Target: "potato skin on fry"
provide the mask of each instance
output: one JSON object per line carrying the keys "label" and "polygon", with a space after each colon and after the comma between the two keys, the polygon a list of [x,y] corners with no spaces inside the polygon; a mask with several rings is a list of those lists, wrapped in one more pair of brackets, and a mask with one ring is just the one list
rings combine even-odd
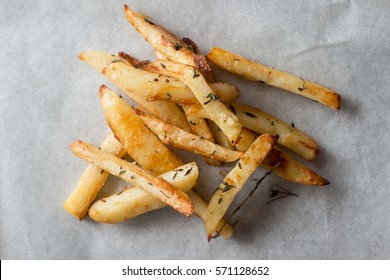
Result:
{"label": "potato skin on fry", "polygon": [[116,137],[123,145],[130,157],[144,168],[149,170],[157,174],[161,174],[167,170],[171,170],[182,163],[178,156],[163,143],[158,138],[154,133],[150,131],[142,120],[126,102],[111,90],[107,87],[103,85],[100,89],[99,93],[101,105],[102,107],[108,123]]}
{"label": "potato skin on fry", "polygon": [[[97,201],[92,205],[89,211],[89,216],[94,220],[98,222],[109,223],[118,223],[153,210],[159,209],[167,205],[160,200],[155,198],[151,195],[138,187],[130,186],[118,193],[104,198]],[[184,164],[159,176],[176,188],[186,192],[190,190],[196,183],[199,173],[198,167],[195,162]]]}
{"label": "potato skin on fry", "polygon": [[192,46],[179,39],[171,32],[160,26],[146,16],[132,10],[126,5],[124,5],[124,10],[126,18],[141,35],[160,53],[170,60],[175,61],[192,66],[194,66],[200,70],[210,71],[210,67],[207,62],[206,58],[202,55],[195,52]]}
{"label": "potato skin on fry", "polygon": [[223,217],[239,191],[242,189],[245,183],[267,155],[276,143],[278,137],[269,133],[261,135],[257,138],[238,162],[234,168],[229,172],[217,189],[211,199],[207,209],[208,213],[206,220],[206,231],[209,240],[216,229],[218,224]]}
{"label": "potato skin on fry", "polygon": [[236,54],[227,51],[217,47],[213,47],[207,57],[213,63],[220,68],[242,77],[246,79],[274,86],[296,94],[301,95],[323,104],[335,110],[340,110],[340,95],[330,89],[310,81],[304,79],[255,62]]}
{"label": "potato skin on fry", "polygon": [[[294,159],[286,152],[276,147],[274,147],[263,161],[261,166],[267,169],[272,169],[274,174],[289,181],[301,184],[316,186],[321,186],[329,184],[329,181],[316,173],[306,166],[298,161]],[[247,129],[243,128],[240,135],[239,139],[235,146],[239,151],[244,152],[246,151],[257,137],[255,133]]]}
{"label": "potato skin on fry", "polygon": [[226,162],[230,162],[238,160],[242,156],[241,152],[230,150],[216,144],[191,133],[189,133],[179,128],[164,122],[152,116],[147,115],[143,112],[137,109],[136,111],[139,116],[156,135],[165,143],[174,147],[182,149],[214,159]]}
{"label": "potato skin on fry", "polygon": [[90,144],[78,140],[71,144],[70,148],[73,153],[77,156],[88,161],[90,163],[96,165],[131,184],[138,186],[156,198],[161,200],[184,215],[189,216],[193,215],[193,204],[185,193],[176,189],[166,181],[160,178],[158,178],[150,172],[141,168],[134,163],[131,163],[106,152],[100,150],[96,147]]}
{"label": "potato skin on fry", "polygon": [[[110,174],[97,166],[89,164],[82,175],[78,182],[76,187],[71,194],[67,199],[64,204],[64,208],[67,212],[71,214],[77,218],[81,221],[87,213],[89,208],[96,198],[97,195],[103,186],[109,175]],[[126,153],[121,143],[116,140],[114,135],[110,133],[103,142],[101,146],[102,150],[112,154],[119,157],[123,157]]]}

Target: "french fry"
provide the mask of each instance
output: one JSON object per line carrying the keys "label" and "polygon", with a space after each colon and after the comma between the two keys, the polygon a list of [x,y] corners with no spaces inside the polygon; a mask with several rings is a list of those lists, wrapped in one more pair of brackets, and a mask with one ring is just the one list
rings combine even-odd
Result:
{"label": "french fry", "polygon": [[220,68],[249,80],[267,84],[296,94],[301,95],[321,103],[335,110],[340,110],[340,96],[332,90],[310,81],[304,80],[304,79],[275,69],[253,61],[246,58],[214,46],[206,58]]}
{"label": "french fry", "polygon": [[89,144],[79,140],[71,144],[70,148],[75,155],[86,160],[90,163],[98,166],[103,169],[133,185],[138,186],[156,198],[159,199],[184,215],[189,216],[193,215],[193,204],[185,193],[175,188],[170,184],[164,180],[156,177],[148,171],[141,168],[135,164],[121,159],[109,153],[102,151],[90,144]]}
{"label": "french fry", "polygon": [[156,174],[160,174],[166,171],[174,168],[181,164],[181,161],[179,157],[163,143],[160,140],[155,134],[148,129],[146,125],[126,102],[106,86],[101,86],[99,94],[100,98],[100,102],[109,125],[117,138],[123,145],[128,154],[142,167],[151,171]]}
{"label": "french fry", "polygon": [[150,116],[141,111],[136,109],[137,113],[150,129],[166,144],[171,146],[189,151],[193,153],[208,157],[214,159],[226,162],[230,162],[238,160],[243,154],[240,152],[230,150],[211,142],[196,135],[183,130],[170,124],[164,122],[152,116]]}
{"label": "french fry", "polygon": [[237,148],[235,149],[242,152],[246,152],[247,150],[253,142],[257,139],[258,135],[252,131],[248,129],[244,128],[242,128],[240,135],[234,147]]}
{"label": "french fry", "polygon": [[256,169],[274,146],[277,140],[277,137],[268,133],[260,136],[256,139],[236,165],[227,175],[214,194],[211,199],[207,209],[208,213],[206,220],[206,230],[209,241],[214,231],[215,233],[218,224],[224,215],[237,194],[243,187],[243,186],[250,176]]}
{"label": "french fry", "polygon": [[[255,132],[260,134],[268,132],[279,135],[278,145],[280,144],[306,159],[311,160],[320,152],[317,143],[311,138],[293,126],[272,115],[258,109],[236,102],[230,103],[230,109],[235,113],[243,127],[247,128]],[[186,114],[210,119],[212,118],[207,115],[207,112],[199,105],[189,105]]]}
{"label": "french fry", "polygon": [[79,58],[86,62],[108,78],[112,82],[121,89],[138,104],[146,108],[152,114],[168,122],[188,131],[190,131],[187,121],[180,109],[174,104],[163,101],[148,102],[143,93],[153,91],[168,91],[172,89],[189,91],[181,82],[167,77],[161,79],[156,75],[140,69],[138,69],[128,63],[123,62],[120,57],[107,53],[99,51],[87,51],[80,54]]}
{"label": "french fry", "polygon": [[[109,173],[98,167],[90,163],[82,175],[75,189],[74,190],[65,202],[64,205],[65,210],[77,218],[81,221],[87,213],[89,208],[96,198],[97,194],[103,186],[109,175]],[[114,135],[110,133],[103,142],[101,146],[101,149],[118,157],[123,157],[126,153],[121,143],[116,140]]]}
{"label": "french fry", "polygon": [[180,80],[189,87],[202,106],[206,111],[210,117],[218,126],[223,132],[229,140],[230,142],[234,144],[240,133],[241,125],[235,115],[231,112],[228,109],[225,105],[212,90],[203,77],[196,68],[182,64],[164,60],[159,60],[144,66],[144,69],[156,73],[174,77]]}
{"label": "french fry", "polygon": [[[89,216],[94,220],[98,222],[109,223],[118,223],[153,210],[159,209],[167,205],[166,204],[143,190],[142,188],[131,186],[114,195],[96,201],[91,207],[89,211]],[[176,188],[184,192],[189,191],[196,183],[199,173],[196,163],[192,162],[178,167],[159,176]]]}
{"label": "french fry", "polygon": [[[168,91],[149,92],[145,92],[145,95],[148,101],[164,100],[170,102],[178,104],[191,105],[200,104],[196,98],[191,91],[184,91],[181,89],[177,89],[173,88]],[[227,103],[235,101],[239,97],[240,93],[238,88],[234,86],[230,85],[226,83],[210,83],[209,85],[212,90],[218,97],[222,102],[227,102]]]}
{"label": "french fry", "polygon": [[[272,169],[274,174],[287,180],[301,184],[317,186],[320,186],[329,184],[329,181],[319,175],[298,161],[294,160],[290,155],[275,146],[262,162],[261,166],[267,169]],[[243,128],[240,136],[238,141],[235,146],[239,151],[244,152],[246,151],[257,137],[256,134],[249,130]]]}
{"label": "french fry", "polygon": [[204,56],[200,54],[195,53],[194,48],[179,39],[171,32],[158,25],[146,16],[132,10],[125,4],[124,9],[125,15],[127,19],[133,26],[158,52],[162,54],[170,60],[193,66],[201,70],[211,70]]}
{"label": "french fry", "polygon": [[[198,216],[205,221],[208,213],[207,210],[208,204],[192,189],[187,192],[189,196],[194,205],[194,210],[197,216]],[[230,238],[233,234],[234,230],[232,226],[228,224],[226,220],[222,218],[218,224],[216,228],[216,232],[220,235],[226,240]]]}

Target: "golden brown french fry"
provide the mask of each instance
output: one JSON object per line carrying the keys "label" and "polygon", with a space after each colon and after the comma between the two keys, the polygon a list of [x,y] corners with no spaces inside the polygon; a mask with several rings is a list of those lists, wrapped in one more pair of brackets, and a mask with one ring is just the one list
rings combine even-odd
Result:
{"label": "golden brown french fry", "polygon": [[[297,154],[308,160],[312,160],[319,152],[318,144],[311,138],[293,126],[274,116],[251,106],[242,104],[237,102],[230,103],[230,109],[235,113],[243,127],[247,128],[255,132],[260,134],[269,132],[280,136],[278,143],[286,147]],[[206,111],[202,109],[200,105],[189,105],[186,114],[210,119]]]}
{"label": "golden brown french fry", "polygon": [[227,175],[214,194],[211,199],[207,209],[208,213],[206,220],[206,227],[207,235],[209,240],[216,229],[218,224],[224,215],[237,194],[243,187],[243,186],[250,176],[261,163],[276,143],[278,137],[268,133],[260,136],[256,139],[236,165]]}
{"label": "golden brown french fry", "polygon": [[170,184],[164,180],[156,177],[150,172],[141,168],[134,163],[130,163],[111,154],[98,149],[92,145],[79,140],[71,144],[70,148],[75,155],[86,160],[90,163],[98,166],[103,169],[133,185],[138,186],[148,193],[172,207],[184,215],[189,216],[193,215],[193,204],[185,193],[175,188]]}
{"label": "golden brown french fry", "polygon": [[[103,186],[109,175],[109,173],[98,167],[94,165],[89,164],[82,175],[76,187],[72,193],[65,202],[64,205],[65,210],[80,220],[84,218],[87,213],[89,208],[96,198],[97,194]],[[120,157],[124,156],[126,152],[123,148],[122,144],[116,140],[114,135],[110,133],[103,142],[101,146],[102,150]]]}
{"label": "golden brown french fry", "polygon": [[212,120],[214,121],[227,137],[231,143],[234,143],[240,134],[241,126],[236,116],[231,112],[228,109],[225,105],[212,90],[203,77],[196,68],[182,64],[165,60],[159,60],[144,66],[144,69],[156,73],[174,77],[180,80],[189,87],[202,106],[206,111]]}
{"label": "golden brown french fry", "polygon": [[236,150],[243,152],[247,151],[247,150],[253,142],[257,139],[258,135],[252,131],[248,129],[244,128],[242,128],[240,135],[234,147],[236,148]]}
{"label": "golden brown french fry", "polygon": [[[109,223],[118,223],[153,210],[159,209],[167,205],[160,200],[157,199],[139,187],[131,186],[114,195],[96,201],[91,207],[89,211],[89,216],[94,220],[98,222]],[[176,188],[184,192],[189,191],[196,183],[199,173],[196,163],[192,162],[178,167],[159,176]]]}
{"label": "golden brown french fry", "polygon": [[171,146],[189,151],[193,153],[208,157],[214,159],[226,162],[230,162],[238,160],[242,156],[241,152],[230,150],[211,142],[196,135],[183,130],[170,124],[164,122],[152,116],[150,116],[141,111],[136,109],[137,113],[150,129],[166,144]]}
{"label": "golden brown french fry", "polygon": [[148,102],[146,97],[144,96],[144,92],[169,90],[173,89],[178,90],[182,89],[188,92],[189,90],[180,82],[175,79],[171,79],[167,77],[161,79],[156,75],[140,69],[138,69],[128,63],[123,62],[120,57],[107,53],[99,51],[87,51],[80,54],[79,58],[87,63],[103,74],[112,82],[125,92],[129,97],[142,106],[148,109],[150,113],[162,119],[167,122],[175,125],[190,132],[188,124],[184,115],[176,105],[165,101]]}
{"label": "golden brown french fry", "polygon": [[[194,210],[197,216],[198,216],[205,221],[208,213],[207,210],[208,204],[192,189],[187,192],[189,196],[194,205]],[[217,233],[227,240],[231,237],[234,231],[233,227],[232,226],[228,224],[226,220],[222,218],[218,224],[216,230]]]}
{"label": "golden brown french fry", "polygon": [[[314,185],[316,186],[329,184],[329,181],[319,175],[301,163],[295,160],[285,152],[275,146],[263,161],[262,160],[261,166],[268,169],[272,169],[274,174],[287,180],[298,183],[308,185]],[[239,151],[245,152],[250,146],[257,137],[256,134],[249,130],[243,128],[240,136],[238,141],[235,146]]]}
{"label": "golden brown french fry", "polygon": [[264,133],[268,132],[279,135],[278,143],[293,151],[308,160],[311,160],[318,154],[319,150],[317,143],[310,137],[299,130],[293,125],[291,125],[271,115],[253,107],[235,102],[233,102],[230,107],[235,110],[236,114],[243,126],[258,133]]}
{"label": "golden brown french fry", "polygon": [[200,54],[195,53],[194,48],[179,39],[171,32],[158,25],[146,16],[131,10],[126,4],[124,7],[125,14],[127,19],[134,27],[158,52],[162,54],[170,60],[193,66],[201,70],[211,70],[204,56]]}
{"label": "golden brown french fry", "polygon": [[150,131],[142,120],[126,102],[106,86],[102,86],[100,89],[100,102],[109,125],[117,138],[123,145],[128,154],[142,167],[158,174],[164,173],[167,169],[171,170],[181,164],[180,158],[159,139],[154,133]]}
{"label": "golden brown french fry", "polygon": [[249,80],[267,84],[296,94],[301,95],[321,103],[333,109],[338,110],[340,109],[340,96],[332,90],[310,81],[304,80],[304,79],[275,69],[250,60],[246,58],[214,46],[211,51],[207,56],[208,59],[220,68]]}
{"label": "golden brown french fry", "polygon": [[[196,98],[191,91],[185,91],[181,89],[172,88],[170,91],[146,92],[144,93],[148,101],[164,100],[172,103],[189,105],[200,104]],[[227,103],[235,101],[239,96],[240,93],[238,88],[234,86],[224,83],[210,83],[209,85],[212,90],[218,97],[222,102],[227,102]]]}

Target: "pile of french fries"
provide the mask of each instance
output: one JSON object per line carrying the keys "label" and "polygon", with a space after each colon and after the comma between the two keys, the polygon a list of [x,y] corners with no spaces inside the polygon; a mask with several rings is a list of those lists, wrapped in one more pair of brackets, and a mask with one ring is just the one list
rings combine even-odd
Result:
{"label": "pile of french fries", "polygon": [[[338,94],[322,86],[255,62],[217,47],[213,48],[207,56],[203,56],[194,42],[187,38],[181,39],[146,16],[132,10],[125,4],[124,10],[127,20],[146,40],[154,48],[157,59],[153,61],[141,61],[123,52],[116,55],[99,51],[85,51],[78,57],[100,72],[138,104],[137,108],[128,105],[122,97],[103,84],[99,91],[100,103],[111,132],[99,147],[79,140],[71,144],[70,148],[73,153],[89,163],[74,190],[64,204],[66,210],[81,221],[87,214],[95,221],[106,223],[118,223],[168,205],[186,216],[197,215],[204,220],[208,239],[217,233],[227,240],[233,233],[233,228],[223,217],[237,195],[253,172],[260,166],[289,181],[307,185],[327,185],[328,181],[291,156],[279,146],[285,148],[307,160],[312,160],[319,152],[317,142],[294,126],[268,113],[237,101],[240,91],[236,86],[215,81],[209,62],[222,69],[254,81],[263,83],[313,99],[333,109],[340,109],[340,98]],[[170,147],[181,149],[203,156],[208,165],[219,166],[227,162],[237,162],[218,186],[202,186],[217,189],[208,203],[192,189],[196,184],[200,171],[195,162],[184,163]],[[118,193],[96,201],[96,197],[110,174],[118,177],[131,184]],[[122,159],[126,154],[130,156],[133,162]]]}

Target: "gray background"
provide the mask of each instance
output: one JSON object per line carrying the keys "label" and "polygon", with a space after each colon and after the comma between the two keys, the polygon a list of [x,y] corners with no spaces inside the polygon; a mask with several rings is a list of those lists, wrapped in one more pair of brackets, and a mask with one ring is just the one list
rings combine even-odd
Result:
{"label": "gray background", "polygon": [[[325,85],[339,92],[342,97],[342,109],[337,112],[299,96],[254,83],[217,71],[219,79],[238,85],[242,91],[241,101],[253,104],[295,125],[315,138],[321,147],[321,154],[308,165],[331,181],[331,185],[324,187],[310,187],[293,184],[270,175],[258,191],[237,215],[236,233],[231,240],[216,239],[207,244],[203,223],[197,217],[185,218],[171,209],[166,208],[117,225],[98,224],[88,219],[79,222],[63,210],[62,204],[73,189],[87,163],[72,155],[67,146],[77,138],[99,145],[109,131],[100,108],[97,92],[102,83],[112,86],[105,78],[76,57],[83,50],[126,51],[143,59],[153,59],[152,50],[124,18],[122,1],[1,1],[0,18],[0,83],[2,87],[0,97],[0,258],[5,259],[322,259],[378,259],[390,257],[390,187],[389,142],[390,72],[389,1],[220,1],[127,1],[131,7],[148,15],[180,36],[187,36],[196,41],[204,52],[216,45],[277,68]],[[208,198],[222,179],[221,168],[209,168],[196,156],[202,174],[197,187]],[[279,184],[299,195],[266,204],[270,184]],[[124,183],[111,178],[103,193],[107,194]],[[186,162],[194,158],[189,153],[180,152]],[[258,178],[265,172],[259,169],[252,177]],[[247,185],[247,191],[254,185],[251,180]]]}

